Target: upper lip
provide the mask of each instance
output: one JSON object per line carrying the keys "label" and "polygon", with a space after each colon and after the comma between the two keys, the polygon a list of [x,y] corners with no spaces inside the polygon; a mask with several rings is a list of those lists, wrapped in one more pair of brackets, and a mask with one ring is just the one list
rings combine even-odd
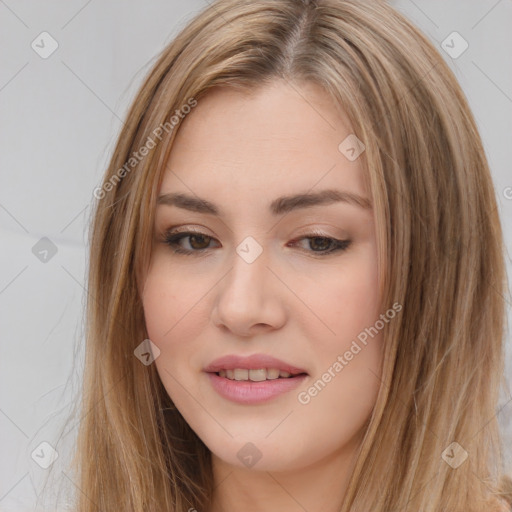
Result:
{"label": "upper lip", "polygon": [[256,354],[248,356],[240,356],[232,354],[217,358],[204,368],[204,372],[214,373],[221,370],[232,369],[251,369],[274,368],[287,372],[293,375],[308,373],[303,369],[287,363],[272,356],[264,354]]}

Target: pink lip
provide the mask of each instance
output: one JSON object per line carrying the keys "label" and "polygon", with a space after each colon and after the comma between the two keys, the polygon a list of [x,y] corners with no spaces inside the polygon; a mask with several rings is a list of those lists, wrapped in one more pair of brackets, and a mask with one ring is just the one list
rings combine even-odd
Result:
{"label": "pink lip", "polygon": [[255,354],[253,355],[244,357],[235,355],[228,355],[217,359],[212,362],[206,367],[204,368],[204,372],[213,373],[223,369],[234,369],[238,368],[249,369],[276,368],[280,370],[286,371],[294,375],[304,373],[308,373],[303,369],[299,368],[284,362],[271,356],[263,354]]}
{"label": "pink lip", "polygon": [[243,404],[254,404],[264,402],[272,399],[295,388],[307,378],[307,375],[303,374],[294,377],[262,381],[258,382],[248,381],[237,381],[218,376],[216,373],[207,373],[213,388],[223,397],[235,402]]}
{"label": "pink lip", "polygon": [[[247,404],[254,404],[264,402],[272,399],[297,387],[308,376],[305,370],[284,362],[271,356],[263,354],[256,354],[246,357],[231,355],[225,356],[215,360],[204,369],[208,376],[213,387],[222,397],[238,403]],[[263,381],[238,381],[219,376],[216,372],[225,369],[235,369],[237,368],[250,369],[273,368],[288,372],[295,377],[281,378]]]}

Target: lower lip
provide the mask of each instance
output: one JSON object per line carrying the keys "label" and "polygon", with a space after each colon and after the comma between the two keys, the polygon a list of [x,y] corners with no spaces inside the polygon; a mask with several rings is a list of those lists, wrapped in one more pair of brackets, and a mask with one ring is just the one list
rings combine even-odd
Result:
{"label": "lower lip", "polygon": [[238,381],[219,376],[215,373],[207,373],[213,388],[223,397],[232,401],[243,404],[254,404],[268,401],[276,397],[292,390],[299,386],[305,379],[307,375],[303,374],[299,376],[288,378],[281,378],[256,382],[254,381]]}

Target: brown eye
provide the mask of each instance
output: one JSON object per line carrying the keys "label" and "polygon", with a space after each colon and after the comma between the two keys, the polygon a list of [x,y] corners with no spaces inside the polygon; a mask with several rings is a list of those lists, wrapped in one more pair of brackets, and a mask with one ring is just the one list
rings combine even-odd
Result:
{"label": "brown eye", "polygon": [[[199,232],[178,232],[178,233],[170,231],[165,234],[163,242],[172,247],[175,253],[186,254],[192,254],[196,253],[200,254],[208,249],[211,242],[215,240],[214,238]],[[186,243],[188,238],[188,244],[184,244]]]}
{"label": "brown eye", "polygon": [[314,250],[318,250],[322,251],[327,249],[331,247],[332,239],[324,237],[314,237],[309,239],[310,240],[309,244],[312,249]]}
{"label": "brown eye", "polygon": [[[215,238],[199,232],[177,232],[169,231],[164,235],[163,242],[171,247],[174,253],[189,255],[200,255],[206,252],[211,248],[210,242],[217,242]],[[343,252],[351,245],[351,240],[339,240],[331,237],[321,236],[313,233],[308,236],[304,236],[291,242],[292,245],[301,245],[307,240],[306,247],[302,246],[301,250],[316,256],[324,256],[337,252]]]}
{"label": "brown eye", "polygon": [[[195,249],[199,250],[207,248],[210,242],[211,239],[212,238],[206,235],[198,234],[197,235],[193,235],[189,236],[190,244],[193,249]],[[205,246],[205,242],[206,240],[206,244]]]}
{"label": "brown eye", "polygon": [[344,252],[350,245],[352,240],[340,240],[330,237],[324,236],[320,236],[314,233],[304,236],[293,241],[292,244],[302,246],[303,251],[311,253],[316,256],[322,256],[337,252]]}

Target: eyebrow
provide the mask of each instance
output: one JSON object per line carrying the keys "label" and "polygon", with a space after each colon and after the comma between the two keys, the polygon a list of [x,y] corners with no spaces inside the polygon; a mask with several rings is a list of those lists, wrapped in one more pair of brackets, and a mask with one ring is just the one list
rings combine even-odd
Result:
{"label": "eyebrow", "polygon": [[[313,193],[309,192],[280,197],[272,201],[269,206],[269,210],[275,216],[287,213],[294,210],[321,205],[331,204],[337,202],[344,202],[365,209],[372,209],[371,202],[366,198],[350,192],[333,189],[328,189]],[[157,205],[163,205],[174,206],[194,212],[210,214],[218,216],[222,216],[223,214],[220,208],[211,202],[201,198],[192,196],[182,193],[169,193],[158,196]]]}

